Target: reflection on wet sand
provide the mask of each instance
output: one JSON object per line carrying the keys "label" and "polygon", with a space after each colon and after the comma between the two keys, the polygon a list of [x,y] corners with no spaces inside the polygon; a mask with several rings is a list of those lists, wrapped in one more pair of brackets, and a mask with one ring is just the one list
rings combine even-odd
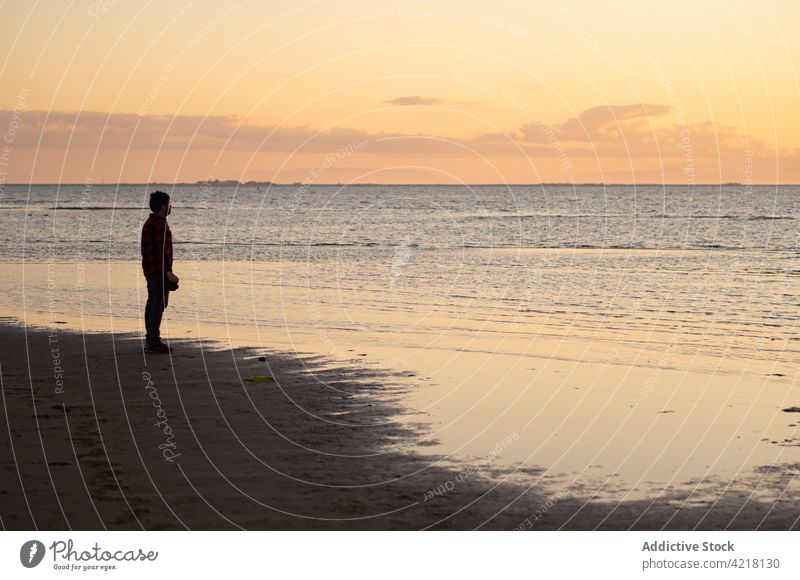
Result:
{"label": "reflection on wet sand", "polygon": [[[383,443],[393,451],[426,457],[440,467],[526,486],[548,484],[584,496],[616,501],[645,499],[680,490],[702,501],[717,497],[721,489],[752,492],[768,501],[790,491],[774,482],[797,461],[796,417],[781,410],[800,402],[800,392],[794,382],[799,366],[792,326],[763,327],[755,310],[768,304],[765,294],[734,315],[726,313],[736,301],[721,298],[715,306],[683,286],[647,298],[653,278],[631,279],[614,294],[607,283],[593,295],[598,305],[594,311],[584,297],[567,298],[580,284],[550,294],[508,292],[508,287],[471,286],[478,292],[433,286],[412,289],[402,284],[378,288],[353,283],[343,261],[341,277],[317,263],[303,265],[259,262],[197,262],[184,264],[181,293],[171,302],[164,330],[166,336],[216,341],[221,346],[247,346],[323,356],[318,372],[335,365],[380,374],[390,370],[391,400],[402,411],[391,418],[400,425],[415,425],[413,437],[389,438]],[[3,264],[3,310],[20,321],[48,326],[59,320],[66,329],[141,333],[139,315],[145,300],[137,263],[111,262],[71,264]],[[668,308],[651,308],[647,303],[669,303]],[[724,284],[720,276],[703,284]],[[602,271],[602,255],[593,272]],[[510,436],[512,442],[493,453]]]}

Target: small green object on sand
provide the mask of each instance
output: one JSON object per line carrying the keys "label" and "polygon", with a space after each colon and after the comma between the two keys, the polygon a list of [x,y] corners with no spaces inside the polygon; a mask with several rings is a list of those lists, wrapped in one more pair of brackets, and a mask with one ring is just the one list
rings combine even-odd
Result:
{"label": "small green object on sand", "polygon": [[271,376],[261,375],[254,375],[246,378],[245,377],[245,381],[259,383],[263,383],[270,382],[274,380]]}

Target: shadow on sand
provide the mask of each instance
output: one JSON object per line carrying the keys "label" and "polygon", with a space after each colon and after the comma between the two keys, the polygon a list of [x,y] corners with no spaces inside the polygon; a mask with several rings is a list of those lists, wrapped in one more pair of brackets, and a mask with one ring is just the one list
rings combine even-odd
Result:
{"label": "shadow on sand", "polygon": [[[0,327],[4,348],[1,356],[2,396],[0,513],[3,528],[53,530],[78,529],[501,529],[646,530],[797,529],[800,511],[794,498],[768,504],[751,497],[748,490],[720,492],[717,503],[699,503],[676,494],[649,501],[600,502],[549,486],[543,472],[529,467],[525,481],[537,481],[533,486],[511,483],[499,474],[460,472],[437,465],[436,457],[415,452],[426,442],[423,425],[393,420],[402,412],[401,397],[410,384],[388,370],[337,366],[319,357],[244,349],[219,349],[200,342],[180,342],[172,355],[144,355],[140,338],[129,335],[81,334],[7,325]],[[797,466],[770,467],[778,486],[797,471]]]}

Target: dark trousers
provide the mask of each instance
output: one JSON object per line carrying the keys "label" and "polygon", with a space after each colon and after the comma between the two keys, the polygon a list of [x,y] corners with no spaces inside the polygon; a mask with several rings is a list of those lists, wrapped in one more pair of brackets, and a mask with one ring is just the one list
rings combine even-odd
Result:
{"label": "dark trousers", "polygon": [[145,309],[145,318],[146,338],[148,345],[152,346],[157,344],[161,341],[160,334],[160,327],[164,309],[168,306],[169,292],[168,280],[163,276],[147,281],[148,296]]}

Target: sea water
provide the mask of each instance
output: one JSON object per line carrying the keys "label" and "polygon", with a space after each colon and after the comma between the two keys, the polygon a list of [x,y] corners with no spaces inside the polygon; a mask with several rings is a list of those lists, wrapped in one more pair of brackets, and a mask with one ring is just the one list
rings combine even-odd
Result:
{"label": "sea water", "polygon": [[158,187],[172,195],[175,266],[182,288],[172,298],[164,327],[178,333],[327,358],[331,365],[353,365],[375,370],[403,388],[401,421],[420,429],[413,447],[405,449],[474,474],[615,498],[645,496],[687,485],[701,497],[736,481],[779,495],[797,458],[796,422],[782,408],[800,404],[797,380],[799,365],[800,186],[705,186],[399,186],[205,185],[6,186],[0,209],[0,246],[7,273],[0,282],[5,315],[32,322],[62,319],[87,330],[139,330],[145,293],[138,264],[140,227],[148,215],[147,194]]}

